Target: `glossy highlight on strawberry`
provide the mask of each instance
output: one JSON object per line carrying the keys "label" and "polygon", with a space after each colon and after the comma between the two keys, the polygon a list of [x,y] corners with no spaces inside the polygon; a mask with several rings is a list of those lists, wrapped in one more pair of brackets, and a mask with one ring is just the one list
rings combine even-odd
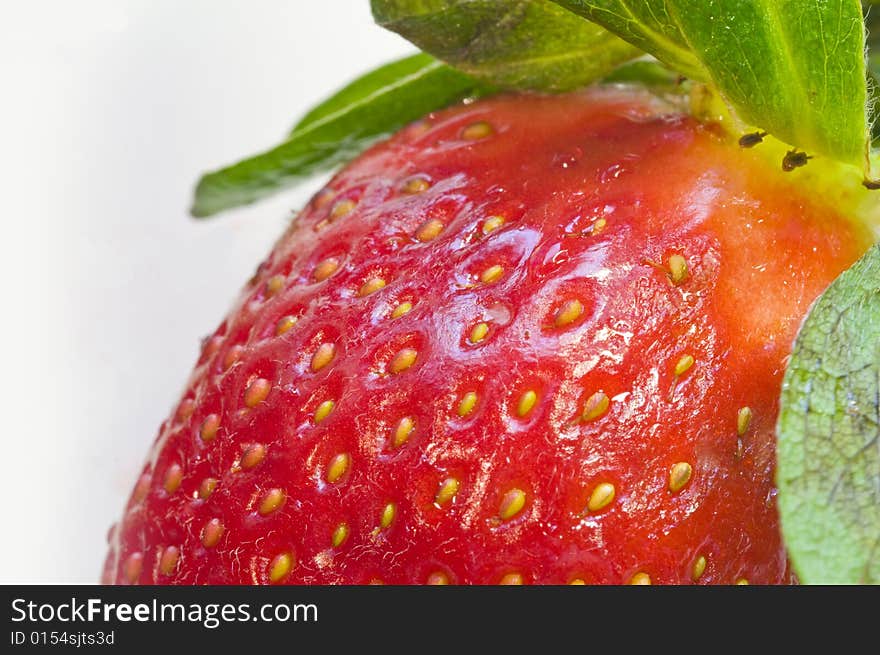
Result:
{"label": "glossy highlight on strawberry", "polygon": [[773,488],[774,434],[781,377],[796,331],[812,300],[864,250],[868,236],[715,125],[700,123],[644,91],[602,88],[561,96],[507,95],[437,112],[373,148],[342,170],[294,220],[204,348],[178,407],[162,427],[111,541],[103,581],[112,583],[239,584],[683,584],[792,583],[780,535]]}

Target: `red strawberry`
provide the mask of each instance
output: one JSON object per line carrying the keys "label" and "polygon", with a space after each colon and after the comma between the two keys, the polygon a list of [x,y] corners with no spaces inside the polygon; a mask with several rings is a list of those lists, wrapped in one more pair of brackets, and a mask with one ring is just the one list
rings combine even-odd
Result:
{"label": "red strawberry", "polygon": [[208,341],[174,416],[164,423],[112,541],[103,579],[120,583],[736,583],[792,582],[778,528],[773,486],[774,432],[781,375],[796,330],[811,301],[864,250],[868,237],[753,151],[740,149],[724,131],[675,112],[645,93],[616,89],[556,97],[500,97],[434,114],[374,148],[339,173],[299,216],[246,287],[237,306]]}

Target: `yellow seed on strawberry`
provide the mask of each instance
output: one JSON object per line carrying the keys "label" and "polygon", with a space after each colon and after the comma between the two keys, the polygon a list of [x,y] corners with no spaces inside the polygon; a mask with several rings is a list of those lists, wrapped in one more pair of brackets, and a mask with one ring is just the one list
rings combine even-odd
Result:
{"label": "yellow seed on strawberry", "polygon": [[289,573],[293,566],[294,562],[292,555],[288,553],[281,553],[273,558],[268,567],[269,573],[269,579],[271,583],[277,583],[284,579]]}
{"label": "yellow seed on strawberry", "polygon": [[344,475],[348,470],[352,459],[348,453],[339,453],[332,458],[327,466],[326,477],[326,481],[331,484],[337,483]]}
{"label": "yellow seed on strawberry", "polygon": [[485,284],[491,284],[499,280],[505,271],[502,266],[496,264],[489,267],[482,271],[480,275],[480,280]]}
{"label": "yellow seed on strawberry", "polygon": [[587,400],[585,404],[581,415],[581,419],[586,422],[595,421],[606,413],[610,404],[610,400],[604,392],[599,391],[592,394]]}
{"label": "yellow seed on strawberry", "polygon": [[671,492],[676,493],[685,487],[691,479],[693,469],[690,463],[686,462],[678,462],[671,467],[669,477],[668,487]]}
{"label": "yellow seed on strawberry", "polygon": [[329,258],[320,262],[315,269],[313,275],[316,282],[320,282],[325,280],[333,274],[339,267],[339,261],[335,258]]}
{"label": "yellow seed on strawberry", "polygon": [[392,439],[392,445],[397,448],[403,445],[409,438],[415,428],[415,421],[410,417],[403,417],[398,423],[394,431]]}
{"label": "yellow seed on strawberry", "polygon": [[750,407],[746,406],[739,409],[737,415],[737,432],[739,436],[744,436],[747,432],[750,426],[752,417],[752,411]]}
{"label": "yellow seed on strawberry", "polygon": [[382,529],[387,529],[392,523],[396,515],[397,507],[395,503],[387,503],[383,509],[381,516],[380,523]]}
{"label": "yellow seed on strawberry", "polygon": [[335,203],[332,208],[329,215],[331,222],[333,222],[351,213],[355,209],[356,205],[355,201],[348,199],[344,199]]}
{"label": "yellow seed on strawberry", "polygon": [[404,193],[412,195],[422,193],[430,188],[431,184],[429,180],[421,176],[415,176],[405,181],[401,188]]}
{"label": "yellow seed on strawberry", "polygon": [[404,315],[411,311],[413,307],[412,303],[407,301],[399,304],[391,313],[391,318],[394,319],[399,318]]}
{"label": "yellow seed on strawberry", "polygon": [[258,513],[263,516],[266,516],[276,511],[284,504],[286,497],[285,492],[278,488],[272,488],[264,494],[258,508]]}
{"label": "yellow seed on strawberry", "polygon": [[255,443],[246,446],[241,457],[240,464],[241,468],[245,470],[254,468],[262,462],[266,454],[266,448],[263,444]]}
{"label": "yellow seed on strawberry", "polygon": [[372,294],[380,290],[386,286],[386,281],[380,277],[375,277],[366,281],[361,287],[358,292],[358,297],[364,297]]}
{"label": "yellow seed on strawberry", "polygon": [[347,523],[343,522],[336,526],[333,532],[331,539],[332,546],[336,548],[340,547],[348,538],[350,529]]}
{"label": "yellow seed on strawberry", "polygon": [[489,332],[489,328],[488,324],[484,322],[480,322],[473,327],[469,335],[468,339],[471,344],[475,344],[479,343],[485,339]]}
{"label": "yellow seed on strawberry", "polygon": [[677,285],[682,283],[688,277],[688,266],[687,261],[681,254],[672,254],[668,259],[668,263],[669,277],[673,284]]}
{"label": "yellow seed on strawberry", "polygon": [[449,579],[447,575],[441,571],[435,571],[430,574],[427,578],[426,583],[427,585],[440,586],[449,584]]}
{"label": "yellow seed on strawberry", "polygon": [[168,494],[174,493],[179,487],[182,481],[183,475],[183,471],[180,465],[176,464],[172,464],[167,470],[163,482],[163,487]]}
{"label": "yellow seed on strawberry", "polygon": [[293,327],[295,326],[298,321],[297,317],[291,316],[285,316],[278,321],[275,328],[275,335],[280,336],[289,331]]}
{"label": "yellow seed on strawberry", "polygon": [[218,518],[213,518],[206,523],[202,531],[201,538],[202,544],[207,548],[211,548],[217,545],[225,532],[225,527]]}
{"label": "yellow seed on strawberry", "polygon": [[463,418],[471,414],[476,406],[478,399],[477,392],[469,391],[464,394],[459,403],[457,410],[458,415]]}
{"label": "yellow seed on strawberry", "polygon": [[615,486],[610,483],[604,482],[597,485],[593,490],[588,501],[587,507],[590,512],[596,512],[605,508],[613,502],[616,494]]}
{"label": "yellow seed on strawberry", "polygon": [[440,484],[437,492],[435,496],[435,504],[439,506],[445,505],[451,501],[459,491],[460,483],[458,479],[454,477],[446,477]]}
{"label": "yellow seed on strawberry", "polygon": [[560,328],[567,326],[574,322],[583,314],[584,308],[582,303],[577,299],[570,299],[565,302],[557,311],[554,317],[554,323],[555,327]]}
{"label": "yellow seed on strawberry", "polygon": [[318,347],[313,356],[311,362],[311,368],[314,372],[318,372],[324,368],[334,359],[336,351],[335,344],[326,342]]}
{"label": "yellow seed on strawberry", "polygon": [[223,369],[226,370],[230,369],[238,360],[244,352],[244,347],[240,345],[235,345],[228,350],[223,361]]}
{"label": "yellow seed on strawberry", "polygon": [[638,572],[633,575],[629,582],[630,585],[651,585],[652,581],[650,575],[644,572]]}
{"label": "yellow seed on strawberry", "polygon": [[266,399],[271,389],[271,383],[267,380],[263,378],[257,378],[252,381],[245,390],[244,401],[247,408],[254,408]]}
{"label": "yellow seed on strawberry", "polygon": [[218,414],[209,414],[203,421],[200,427],[200,436],[203,441],[208,442],[212,441],[217,435],[220,424],[220,420]]}
{"label": "yellow seed on strawberry", "polygon": [[693,365],[695,361],[693,356],[689,354],[683,354],[677,361],[674,368],[674,373],[677,378],[687,372]]}
{"label": "yellow seed on strawberry", "polygon": [[285,281],[285,277],[282,275],[274,275],[267,280],[265,284],[265,294],[267,297],[271,297],[275,295],[283,289]]}
{"label": "yellow seed on strawberry", "polygon": [[158,569],[160,574],[167,576],[172,575],[177,566],[179,560],[180,552],[179,548],[175,546],[168,546],[163,551],[160,557]]}
{"label": "yellow seed on strawberry", "polygon": [[526,493],[522,490],[518,488],[513,488],[505,493],[502,498],[499,508],[499,515],[502,520],[506,521],[510,520],[520,513],[524,507],[526,502]]}
{"label": "yellow seed on strawberry", "polygon": [[335,402],[332,400],[326,400],[319,405],[315,411],[313,419],[316,424],[321,423],[333,410],[335,406]]}
{"label": "yellow seed on strawberry", "polygon": [[198,496],[201,500],[207,500],[212,495],[217,485],[218,479],[209,477],[202,480],[199,487]]}
{"label": "yellow seed on strawberry", "polygon": [[180,422],[184,422],[190,418],[194,412],[195,408],[195,402],[191,399],[184,399],[179,406],[176,415],[176,419]]}
{"label": "yellow seed on strawberry", "polygon": [[487,218],[484,222],[482,227],[482,231],[484,235],[492,232],[496,230],[502,226],[505,222],[504,218],[500,216],[495,215]]}
{"label": "yellow seed on strawberry", "polygon": [[394,374],[398,374],[403,372],[412,367],[417,360],[418,354],[416,350],[412,348],[404,348],[398,352],[392,360],[389,366],[389,371]]}
{"label": "yellow seed on strawberry", "polygon": [[521,395],[517,405],[517,415],[521,418],[526,417],[532,410],[537,403],[538,395],[534,390],[528,390]]}
{"label": "yellow seed on strawberry", "polygon": [[486,121],[478,121],[468,125],[462,129],[461,136],[463,139],[472,141],[486,138],[494,133],[494,130],[491,124]]}
{"label": "yellow seed on strawberry", "polygon": [[417,230],[414,237],[419,241],[424,242],[428,242],[437,238],[444,228],[443,222],[435,218],[425,220]]}

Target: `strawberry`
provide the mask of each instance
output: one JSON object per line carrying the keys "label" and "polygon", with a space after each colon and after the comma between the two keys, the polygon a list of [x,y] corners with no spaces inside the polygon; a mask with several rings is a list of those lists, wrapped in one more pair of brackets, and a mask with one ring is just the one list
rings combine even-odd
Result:
{"label": "strawberry", "polygon": [[793,583],[779,530],[773,480],[775,426],[782,373],[795,333],[811,302],[862,253],[870,237],[837,210],[713,123],[700,123],[643,91],[617,87],[557,96],[503,95],[434,113],[372,148],[341,171],[301,212],[244,289],[236,306],[208,340],[177,408],[163,425],[112,539],[103,579],[111,583],[328,584]]}

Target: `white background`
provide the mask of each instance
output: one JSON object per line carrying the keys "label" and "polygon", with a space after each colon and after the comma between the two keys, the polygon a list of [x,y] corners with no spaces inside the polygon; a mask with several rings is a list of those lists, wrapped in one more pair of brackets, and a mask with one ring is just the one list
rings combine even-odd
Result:
{"label": "white background", "polygon": [[318,181],[265,203],[199,223],[187,216],[191,191],[199,173],[276,144],[302,111],[363,71],[413,50],[404,40],[371,24],[367,0],[75,0],[0,0],[0,272],[3,292],[0,300],[0,583],[97,582],[106,548],[105,531],[118,517],[155,432],[181,390],[196,357],[200,338],[215,328],[241,286],[282,229],[290,209],[302,205]]}

